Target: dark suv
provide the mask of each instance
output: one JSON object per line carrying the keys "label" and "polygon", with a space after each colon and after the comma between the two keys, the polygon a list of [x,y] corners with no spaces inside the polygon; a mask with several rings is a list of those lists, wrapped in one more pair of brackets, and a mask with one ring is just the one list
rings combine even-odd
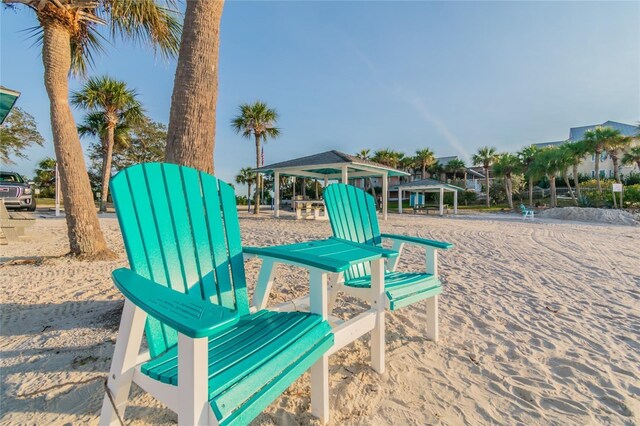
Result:
{"label": "dark suv", "polygon": [[5,206],[9,209],[26,209],[29,211],[35,211],[36,207],[36,201],[33,195],[33,190],[29,183],[25,182],[23,178],[17,173],[0,171],[0,197],[4,202]]}

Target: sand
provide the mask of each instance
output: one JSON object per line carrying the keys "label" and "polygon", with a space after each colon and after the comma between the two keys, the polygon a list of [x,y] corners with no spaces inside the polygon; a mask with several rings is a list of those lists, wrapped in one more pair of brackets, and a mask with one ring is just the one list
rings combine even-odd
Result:
{"label": "sand", "polygon": [[[390,424],[489,424],[632,425],[640,422],[640,232],[638,227],[586,224],[548,220],[503,220],[493,216],[446,218],[394,214],[381,230],[454,242],[456,248],[440,256],[444,292],[440,304],[440,341],[435,343],[424,340],[425,304],[416,304],[387,316],[387,372],[380,377],[369,368],[368,336],[331,356],[331,424],[379,425]],[[0,424],[75,424],[96,423],[103,396],[103,379],[110,365],[123,298],[110,282],[109,272],[127,264],[116,220],[108,214],[100,220],[110,245],[121,256],[118,261],[86,263],[59,256],[66,252],[66,228],[62,219],[39,219],[24,242],[0,247],[0,261],[43,256],[42,264],[8,265],[0,268],[2,288]],[[329,236],[328,222],[299,221],[241,216],[241,227],[245,244],[257,245],[279,244]],[[309,380],[306,374],[254,422],[259,425],[316,423],[309,413]],[[175,423],[175,415],[135,387],[126,416],[131,425]],[[272,303],[306,294],[306,273],[292,267],[280,268]],[[420,271],[424,258],[419,248],[406,250],[399,268]],[[365,306],[355,298],[339,297],[337,315],[349,316]],[[260,262],[247,262],[249,283],[254,284]]]}
{"label": "sand", "polygon": [[589,222],[636,226],[640,226],[640,216],[632,214],[622,210],[594,208],[567,207],[555,208],[544,210],[538,213],[538,217],[543,218],[559,219],[564,220]]}

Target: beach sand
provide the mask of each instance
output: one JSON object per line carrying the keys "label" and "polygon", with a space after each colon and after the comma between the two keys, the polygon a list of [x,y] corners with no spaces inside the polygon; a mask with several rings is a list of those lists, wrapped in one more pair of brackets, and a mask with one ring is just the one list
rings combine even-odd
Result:
{"label": "beach sand", "polygon": [[[452,242],[457,247],[440,255],[440,271],[445,293],[440,298],[440,340],[436,343],[424,340],[425,304],[420,303],[387,315],[387,370],[381,377],[369,368],[368,335],[330,357],[330,403],[332,424],[382,425],[535,424],[586,425],[591,424],[640,425],[640,228],[547,220],[528,222],[509,217],[487,216],[444,218],[393,214],[387,222],[381,222],[382,231],[405,234]],[[0,261],[43,256],[42,264],[6,265],[0,268],[2,295],[0,355],[1,379],[1,424],[75,424],[96,423],[104,393],[103,378],[109,370],[123,299],[110,280],[110,271],[127,264],[116,219],[108,214],[100,219],[109,244],[119,255],[118,261],[87,263],[60,256],[67,251],[65,219],[39,219],[23,242],[0,247]],[[240,222],[245,245],[272,245],[325,237],[331,233],[328,222],[281,220],[243,215]],[[256,420],[256,424],[317,424],[309,413],[309,377],[305,374]],[[125,418],[131,424],[172,424],[177,417],[135,386]],[[279,268],[271,303],[289,300],[307,293],[307,273],[292,267]],[[425,263],[421,249],[408,248],[403,255],[399,269],[420,271]],[[348,317],[366,306],[356,299],[340,296],[336,310],[338,315]],[[253,260],[246,262],[250,295],[261,262]]]}

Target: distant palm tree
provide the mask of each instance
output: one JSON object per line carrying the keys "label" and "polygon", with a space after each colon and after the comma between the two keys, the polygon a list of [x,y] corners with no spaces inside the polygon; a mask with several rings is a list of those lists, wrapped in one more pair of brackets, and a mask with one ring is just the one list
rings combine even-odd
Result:
{"label": "distant palm tree", "polygon": [[492,169],[495,176],[504,178],[505,190],[509,207],[511,209],[513,209],[513,175],[519,173],[520,171],[521,164],[518,158],[514,155],[510,153],[504,153],[496,156],[492,166]]}
{"label": "distant palm tree", "polygon": [[531,165],[534,161],[536,156],[539,151],[538,147],[534,145],[529,146],[524,148],[517,154],[519,158],[522,165],[523,170],[528,179],[529,205],[532,206],[533,204],[533,182],[535,177],[532,172]]}
{"label": "distant palm tree", "polygon": [[442,181],[446,180],[446,170],[445,166],[438,161],[435,161],[427,170],[428,172],[432,178],[434,177],[438,180]]}
{"label": "distant palm tree", "polygon": [[400,164],[402,158],[404,154],[398,151],[388,148],[375,151],[371,159],[373,161],[391,168],[398,168]]}
{"label": "distant palm tree", "polygon": [[623,164],[631,165],[631,164],[635,163],[637,164],[639,169],[640,169],[640,146],[636,146],[634,147],[629,149],[624,155],[622,159]]}
{"label": "distant palm tree", "polygon": [[425,149],[420,149],[416,151],[415,159],[416,165],[421,168],[421,179],[426,179],[426,170],[436,162],[436,159],[432,151],[428,148],[423,148]]}
{"label": "distant palm tree", "polygon": [[460,159],[452,159],[445,165],[445,169],[449,172],[453,174],[454,179],[457,179],[457,173],[462,171],[464,180],[466,186],[466,166],[464,161]]}
{"label": "distant palm tree", "polygon": [[589,151],[595,155],[595,162],[594,166],[597,183],[597,188],[599,193],[602,193],[600,170],[601,155],[609,144],[620,136],[620,132],[610,127],[597,127],[592,130],[587,130],[584,134],[583,140]]}
{"label": "distant palm tree", "polygon": [[577,200],[581,200],[581,192],[578,171],[578,167],[582,162],[587,154],[588,154],[589,150],[585,143],[581,141],[577,141],[569,143],[562,146],[566,149],[565,153],[569,158],[569,162],[572,167],[572,172],[574,184],[576,191]]}
{"label": "distant palm tree", "polygon": [[563,178],[564,182],[568,189],[573,202],[577,207],[578,201],[572,189],[568,176],[568,171],[569,167],[577,167],[577,164],[580,164],[581,160],[575,157],[572,148],[571,144],[565,144],[558,147],[557,160],[560,171]]}
{"label": "distant palm tree", "polygon": [[495,159],[496,155],[496,148],[494,147],[484,146],[479,149],[477,153],[472,156],[472,161],[475,166],[482,165],[485,175],[486,206],[490,208],[489,185],[489,169],[493,163]]}
{"label": "distant palm tree", "polygon": [[[241,169],[239,173],[235,176],[235,183],[247,185],[247,200],[250,200],[251,196],[251,189],[252,185],[256,182],[256,174],[251,167],[246,167]],[[280,202],[277,199],[276,202]]]}
{"label": "distant palm tree", "polygon": [[548,179],[550,187],[550,207],[557,207],[557,202],[555,176],[561,169],[560,158],[562,154],[557,147],[546,147],[537,153],[531,167],[532,173],[537,176],[544,176]]}
{"label": "distant palm tree", "polygon": [[[116,129],[119,123],[129,125],[141,122],[144,117],[144,113],[135,90],[128,88],[124,81],[119,81],[107,76],[89,78],[81,90],[71,93],[71,102],[74,106],[86,109],[95,114],[89,118],[93,122],[94,130],[98,125],[97,121],[103,121],[106,136],[102,138],[103,144],[102,186],[101,193],[100,211],[105,213],[108,194],[114,145],[116,141]],[[119,136],[122,143],[123,131]],[[81,125],[79,131],[83,130]]]}
{"label": "distant palm tree", "polygon": [[417,164],[416,163],[416,158],[414,157],[403,155],[400,159],[400,161],[399,168],[404,171],[410,174],[410,179],[413,175],[413,173]]}
{"label": "distant palm tree", "polygon": [[633,138],[621,134],[608,140],[605,146],[605,149],[612,161],[613,162],[614,178],[619,184],[621,181],[619,170],[620,155],[632,144]]}
{"label": "distant palm tree", "polygon": [[105,36],[96,32],[101,25],[109,25],[109,33],[113,38],[120,37],[144,44],[148,43],[166,56],[174,56],[177,52],[181,28],[176,13],[152,0],[137,1],[127,0],[96,0],[92,1],[68,0],[2,0],[6,4],[23,4],[36,14],[44,68],[44,83],[50,102],[50,111],[53,140],[60,177],[71,253],[87,259],[114,258],[113,253],[108,249],[98,221],[81,144],[69,103],[68,79],[71,73],[83,74],[93,62],[93,55],[101,51],[100,42]]}
{"label": "distant palm tree", "polygon": [[[366,161],[371,160],[371,150],[369,149],[363,149],[356,153],[356,157],[358,158]],[[374,199],[376,195],[375,193],[375,189],[373,185],[373,182],[371,177],[369,177],[366,181],[363,179],[364,182],[368,181],[368,185],[371,193],[374,197]],[[365,188],[366,192],[367,188]]]}
{"label": "distant palm tree", "polygon": [[[239,113],[231,122],[232,128],[239,134],[247,138],[254,137],[255,141],[256,155],[256,168],[261,167],[261,142],[266,143],[268,138],[277,138],[280,134],[280,129],[275,126],[278,119],[278,114],[275,109],[269,108],[266,103],[257,100],[254,104],[248,104],[244,103],[239,106]],[[259,214],[260,196],[260,192],[262,188],[262,176],[258,173],[256,182],[257,188],[255,194],[254,214]]]}

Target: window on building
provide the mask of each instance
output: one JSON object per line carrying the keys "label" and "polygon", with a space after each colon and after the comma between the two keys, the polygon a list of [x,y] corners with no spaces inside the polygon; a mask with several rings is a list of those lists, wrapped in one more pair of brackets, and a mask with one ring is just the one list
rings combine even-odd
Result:
{"label": "window on building", "polygon": [[606,170],[600,170],[599,172],[600,178],[605,178],[606,176]]}
{"label": "window on building", "polygon": [[614,176],[614,172],[611,168],[609,171],[609,177],[613,177]]}
{"label": "window on building", "polygon": [[595,170],[592,170],[591,173],[591,177],[594,178],[595,178]]}
{"label": "window on building", "polygon": [[592,154],[591,157],[591,161],[594,162],[595,162],[595,154]]}

